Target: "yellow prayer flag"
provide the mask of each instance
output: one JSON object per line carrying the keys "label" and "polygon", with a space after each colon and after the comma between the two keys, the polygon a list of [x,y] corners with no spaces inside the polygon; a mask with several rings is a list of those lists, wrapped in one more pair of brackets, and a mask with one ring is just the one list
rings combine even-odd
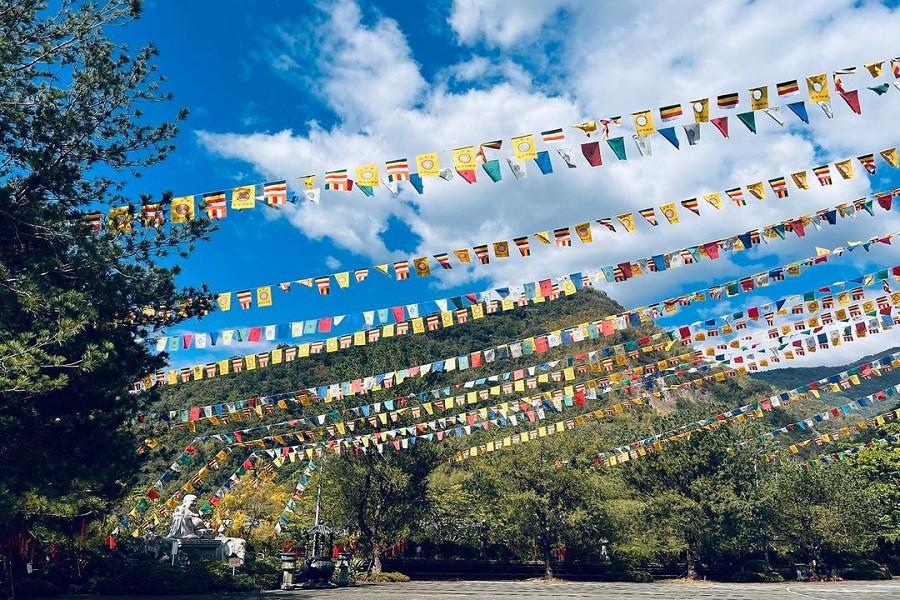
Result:
{"label": "yellow prayer flag", "polygon": [[413,259],[413,265],[417,275],[423,277],[428,276],[431,274],[429,258],[426,256],[422,257],[418,257]]}
{"label": "yellow prayer flag", "polygon": [[751,110],[763,110],[769,108],[768,97],[768,86],[760,86],[762,87],[752,88],[749,90],[749,94],[751,103]]}
{"label": "yellow prayer flag", "polygon": [[244,356],[245,366],[247,370],[255,370],[257,367],[257,356],[254,354],[249,354]]}
{"label": "yellow prayer flag", "polygon": [[329,353],[337,351],[339,347],[338,337],[331,337],[326,339],[326,352]]}
{"label": "yellow prayer flag", "polygon": [[865,64],[864,66],[869,72],[872,78],[877,78],[881,76],[883,72],[884,61],[878,61],[871,63]]}
{"label": "yellow prayer flag", "polygon": [[628,233],[634,233],[636,230],[636,225],[634,215],[633,213],[623,213],[625,214],[618,215],[617,219],[625,228]]}
{"label": "yellow prayer flag", "polygon": [[515,156],[517,160],[537,159],[537,155],[535,139],[533,134],[522,135],[511,139]]}
{"label": "yellow prayer flag", "polygon": [[799,189],[807,190],[809,189],[809,185],[806,171],[799,171],[801,172],[791,173],[791,179]]}
{"label": "yellow prayer flag", "polygon": [[663,204],[659,207],[664,217],[672,224],[678,224],[679,220],[676,203],[666,203],[668,204]]}
{"label": "yellow prayer flag", "polygon": [[582,243],[592,243],[592,233],[591,226],[589,222],[583,222],[575,225],[575,231]]}
{"label": "yellow prayer flag", "polygon": [[132,206],[126,206],[114,207],[110,209],[107,218],[107,222],[109,230],[115,232],[128,232],[132,230],[133,212]]}
{"label": "yellow prayer flag", "polygon": [[896,147],[885,149],[879,152],[887,163],[896,168],[900,163],[898,163],[898,152]]}
{"label": "yellow prayer flag", "polygon": [[217,304],[220,310],[225,311],[229,311],[231,307],[231,302],[232,292],[225,292],[217,295]]}
{"label": "yellow prayer flag", "polygon": [[852,159],[847,159],[847,160],[835,162],[835,166],[843,179],[849,179],[854,177],[854,171],[853,166]]}
{"label": "yellow prayer flag", "polygon": [[186,196],[173,198],[171,202],[171,219],[172,223],[184,223],[195,219],[195,212],[194,195],[190,196]]}
{"label": "yellow prayer flag", "polygon": [[452,150],[455,168],[459,170],[473,170],[477,168],[477,161],[474,146],[467,146],[454,149]]}
{"label": "yellow prayer flag", "polygon": [[709,98],[703,98],[705,99],[693,100],[691,103],[696,123],[704,123],[709,121]]}
{"label": "yellow prayer flag", "polygon": [[341,288],[348,288],[350,284],[350,275],[348,271],[344,271],[346,272],[332,273],[340,289]]}
{"label": "yellow prayer flag", "polygon": [[229,373],[229,361],[226,359],[217,361],[218,372],[221,376]]}
{"label": "yellow prayer flag", "polygon": [[480,319],[484,317],[484,312],[482,303],[476,303],[471,306],[471,311],[473,319],[476,320]]}
{"label": "yellow prayer flag", "polygon": [[272,305],[272,301],[271,286],[265,286],[257,288],[257,307],[268,307]]}
{"label": "yellow prayer flag", "polygon": [[378,164],[372,163],[356,167],[356,183],[363,186],[376,187],[380,185]]}
{"label": "yellow prayer flag", "polygon": [[439,158],[437,153],[431,152],[433,153],[425,153],[416,156],[416,162],[418,174],[423,177],[439,176],[440,170]]}
{"label": "yellow prayer flag", "polygon": [[712,192],[703,196],[704,200],[705,200],[716,209],[721,209],[721,195],[717,192]]}
{"label": "yellow prayer flag", "polygon": [[316,175],[309,175],[302,178],[303,179],[304,189],[309,190],[315,189],[316,181]]}
{"label": "yellow prayer flag", "polygon": [[366,331],[356,331],[353,335],[353,342],[354,346],[362,346],[366,345]]}
{"label": "yellow prayer flag", "polygon": [[446,310],[448,311],[442,311],[440,315],[442,327],[446,328],[455,325],[452,311]]}
{"label": "yellow prayer flag", "polygon": [[251,209],[255,207],[255,188],[254,184],[249,186],[242,186],[233,189],[231,195],[231,209]]}
{"label": "yellow prayer flag", "polygon": [[651,109],[633,113],[632,115],[636,132],[640,136],[651,136],[655,131],[654,123]]}
{"label": "yellow prayer flag", "polygon": [[747,189],[752,195],[758,199],[765,199],[765,186],[763,182],[754,182],[756,183],[747,184]]}
{"label": "yellow prayer flag", "polygon": [[421,316],[416,318],[412,319],[412,328],[414,334],[420,334],[424,333],[425,329],[424,324],[424,320]]}
{"label": "yellow prayer flag", "polygon": [[815,103],[824,102],[830,102],[830,94],[827,74],[826,73],[806,77],[808,87],[810,100]]}

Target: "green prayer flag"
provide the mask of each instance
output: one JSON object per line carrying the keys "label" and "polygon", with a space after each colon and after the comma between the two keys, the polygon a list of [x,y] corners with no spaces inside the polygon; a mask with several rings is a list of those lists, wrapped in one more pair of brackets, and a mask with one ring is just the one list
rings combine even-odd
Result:
{"label": "green prayer flag", "polygon": [[625,149],[624,138],[622,137],[618,137],[616,138],[612,138],[607,140],[607,142],[611,149],[612,149],[619,160],[627,160]]}

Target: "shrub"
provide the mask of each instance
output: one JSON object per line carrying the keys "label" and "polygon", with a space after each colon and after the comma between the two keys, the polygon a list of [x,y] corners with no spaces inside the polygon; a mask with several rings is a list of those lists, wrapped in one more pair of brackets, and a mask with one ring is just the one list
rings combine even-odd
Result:
{"label": "shrub", "polygon": [[126,562],[107,575],[96,578],[92,583],[92,588],[98,593],[108,595],[125,595],[148,594],[158,595],[197,594],[209,592],[228,592],[253,591],[278,587],[278,571],[274,565],[263,561],[250,562],[238,569],[233,577],[227,564],[221,561],[209,561],[191,565],[183,569],[164,562],[143,560]]}
{"label": "shrub", "polygon": [[404,582],[410,581],[410,577],[404,574],[397,572],[383,572],[381,573],[369,573],[359,574],[357,577],[357,581],[373,583]]}
{"label": "shrub", "polygon": [[59,595],[61,591],[57,586],[45,580],[36,578],[29,578],[15,582],[15,590],[17,597],[28,598],[37,598],[54,597]]}
{"label": "shrub", "polygon": [[891,574],[888,568],[873,560],[864,559],[856,561],[848,568],[842,571],[841,575],[844,579],[857,580],[888,580],[892,578]]}
{"label": "shrub", "polygon": [[731,580],[738,582],[761,583],[775,583],[784,581],[783,576],[769,565],[766,561],[758,559],[752,559],[743,563],[738,572],[734,574]]}

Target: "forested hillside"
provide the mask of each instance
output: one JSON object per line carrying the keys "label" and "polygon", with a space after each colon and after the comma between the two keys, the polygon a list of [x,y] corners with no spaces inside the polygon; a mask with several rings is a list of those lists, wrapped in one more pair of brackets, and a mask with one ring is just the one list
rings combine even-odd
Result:
{"label": "forested hillside", "polygon": [[[575,397],[562,389],[607,376],[598,362],[592,370],[585,360],[587,352],[656,332],[650,324],[605,338],[559,347],[545,354],[496,361],[477,369],[412,378],[395,388],[328,402],[291,403],[270,412],[248,410],[212,425],[205,418],[188,425],[166,421],[188,407],[238,402],[434,361],[619,312],[622,308],[604,294],[591,290],[553,302],[517,309],[429,335],[411,336],[202,382],[172,386],[145,407],[142,434],[153,441],[145,450],[130,503],[137,502],[169,463],[182,459],[184,469],[160,490],[163,501],[208,460],[213,468],[194,482],[194,491],[205,501],[252,452],[262,457],[224,497],[217,514],[231,519],[231,534],[247,536],[260,548],[278,543],[275,527],[281,516],[282,535],[296,538],[311,521],[313,494],[296,494],[287,513],[281,513],[299,476],[308,475],[307,489],[322,482],[325,518],[344,532],[342,540],[379,557],[406,547],[431,556],[468,556],[486,552],[495,558],[544,560],[548,567],[560,559],[601,560],[603,548],[625,567],[675,558],[741,562],[771,550],[787,561],[805,553],[826,559],[866,552],[898,534],[896,515],[887,510],[890,497],[871,493],[870,472],[848,461],[817,464],[813,444],[792,455],[786,449],[791,443],[844,427],[865,415],[883,413],[897,403],[891,399],[845,418],[818,423],[815,430],[790,431],[775,439],[760,434],[894,383],[893,374],[866,380],[839,393],[803,394],[787,406],[745,416],[632,456],[627,464],[607,466],[611,449],[769,396],[773,391],[792,388],[842,369],[783,369],[750,377],[730,377],[656,395],[642,378],[619,382],[596,399]],[[399,401],[383,421],[344,409],[379,403],[481,377],[541,364],[533,373],[548,372],[547,382],[534,381],[526,392],[505,389],[450,410],[414,411],[415,396],[403,411]],[[380,446],[313,450],[313,472],[302,447],[274,469],[264,449],[298,445],[381,431],[391,431]],[[509,406],[539,392],[559,389],[561,402],[555,406],[546,395],[543,405],[520,412],[513,426]],[[686,349],[677,344],[667,350],[637,353],[623,370],[680,354]],[[890,481],[899,466],[886,450],[867,451],[874,461],[887,461]],[[573,380],[548,375],[573,365]],[[399,443],[408,436],[403,427],[415,427],[416,443]],[[698,375],[671,373],[669,385]],[[216,461],[215,454],[230,445],[230,457]],[[558,422],[562,431],[549,435],[546,426]],[[886,429],[874,426],[866,437],[881,435]],[[355,420],[354,431],[335,427]],[[532,439],[521,439],[522,431],[533,431]],[[423,400],[446,397],[446,390]],[[162,507],[151,503],[148,515]],[[188,443],[193,455],[184,460]],[[797,499],[786,506],[782,497]]]}

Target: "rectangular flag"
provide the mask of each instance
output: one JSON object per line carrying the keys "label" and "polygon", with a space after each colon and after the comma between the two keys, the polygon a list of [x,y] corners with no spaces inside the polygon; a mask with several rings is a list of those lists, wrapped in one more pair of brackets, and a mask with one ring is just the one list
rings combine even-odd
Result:
{"label": "rectangular flag", "polygon": [[635,130],[638,136],[650,136],[655,132],[655,128],[651,110],[645,110],[632,114]]}
{"label": "rectangular flag", "polygon": [[543,143],[556,143],[565,141],[565,136],[564,132],[562,128],[552,129],[553,130],[544,131],[543,130],[541,134]]}
{"label": "rectangular flag", "polygon": [[205,194],[203,196],[203,207],[205,210],[209,219],[221,219],[227,217],[226,198],[225,191]]}
{"label": "rectangular flag", "polygon": [[250,185],[248,186],[241,186],[232,189],[231,198],[231,209],[251,209],[255,207],[255,185]]}
{"label": "rectangular flag", "polygon": [[387,174],[390,181],[408,181],[410,178],[410,172],[408,160],[405,158],[401,158],[386,162],[386,168]]}
{"label": "rectangular flag", "polygon": [[663,122],[667,122],[679,118],[683,116],[683,112],[681,104],[676,104],[660,107],[659,109],[660,117]]}
{"label": "rectangular flag", "polygon": [[768,86],[760,86],[762,87],[752,88],[749,91],[751,106],[751,110],[764,110],[769,107],[768,98]]}
{"label": "rectangular flag", "polygon": [[190,196],[186,196],[173,198],[171,202],[171,219],[172,223],[184,223],[195,219],[195,212],[194,195]]}
{"label": "rectangular flag", "polygon": [[422,177],[426,177],[439,176],[440,170],[439,158],[437,153],[428,153],[417,155],[416,160],[417,172]]}
{"label": "rectangular flag", "polygon": [[356,184],[361,186],[376,187],[381,184],[380,183],[378,167],[375,163],[358,166],[356,169]]}
{"label": "rectangular flag", "polygon": [[346,168],[337,170],[329,171],[325,172],[325,189],[333,191],[350,191],[350,187]]}
{"label": "rectangular flag", "polygon": [[799,85],[797,79],[778,83],[776,86],[777,92],[780,97],[791,96],[799,92]]}
{"label": "rectangular flag", "polygon": [[286,181],[283,180],[265,183],[263,187],[264,191],[264,197],[267,203],[271,206],[281,206],[287,204],[287,194],[288,190]]}
{"label": "rectangular flag", "polygon": [[815,103],[824,102],[830,102],[830,95],[827,74],[824,73],[806,77],[810,100]]}
{"label": "rectangular flag", "polygon": [[730,93],[717,96],[717,107],[725,109],[732,109],[736,107],[739,103],[739,95],[736,91],[735,93]]}
{"label": "rectangular flag", "polygon": [[537,159],[537,153],[534,135],[532,134],[528,134],[512,138],[512,143],[515,156],[517,160]]}
{"label": "rectangular flag", "polygon": [[474,146],[467,146],[458,148],[452,150],[455,169],[462,171],[468,171],[475,170],[477,167],[476,154]]}
{"label": "rectangular flag", "polygon": [[709,98],[703,98],[705,99],[693,100],[691,103],[696,123],[703,123],[709,121]]}

